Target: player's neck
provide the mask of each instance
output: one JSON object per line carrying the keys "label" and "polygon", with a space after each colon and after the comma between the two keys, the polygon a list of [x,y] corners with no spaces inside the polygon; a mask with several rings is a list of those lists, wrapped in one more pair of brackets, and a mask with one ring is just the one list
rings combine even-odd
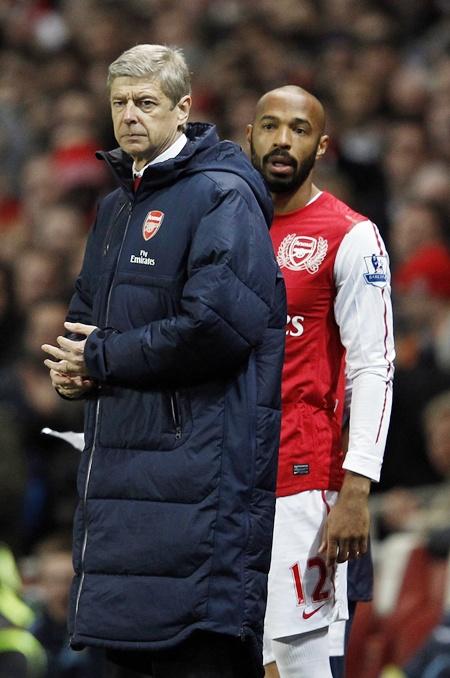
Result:
{"label": "player's neck", "polygon": [[274,206],[274,211],[276,215],[284,214],[295,211],[303,207],[321,191],[313,184],[311,180],[307,180],[294,193],[272,193],[272,197]]}

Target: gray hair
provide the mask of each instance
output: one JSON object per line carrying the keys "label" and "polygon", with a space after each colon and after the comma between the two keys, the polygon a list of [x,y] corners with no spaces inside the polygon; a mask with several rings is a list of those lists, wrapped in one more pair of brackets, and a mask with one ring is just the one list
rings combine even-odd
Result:
{"label": "gray hair", "polygon": [[127,77],[140,78],[149,77],[158,81],[162,91],[171,101],[174,107],[182,97],[191,93],[190,74],[182,50],[162,45],[140,44],[124,52],[110,65],[108,70],[107,85],[109,90],[114,79],[118,77]]}

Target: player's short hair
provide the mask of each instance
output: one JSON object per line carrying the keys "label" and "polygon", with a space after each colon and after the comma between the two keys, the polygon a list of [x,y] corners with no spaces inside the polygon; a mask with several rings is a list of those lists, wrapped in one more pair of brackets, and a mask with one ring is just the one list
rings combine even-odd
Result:
{"label": "player's short hair", "polygon": [[148,77],[153,80],[157,80],[163,92],[171,101],[174,107],[182,97],[191,93],[190,74],[182,50],[162,45],[148,44],[139,44],[124,52],[110,65],[108,70],[107,85],[109,90],[114,79],[118,77],[128,77],[141,78]]}

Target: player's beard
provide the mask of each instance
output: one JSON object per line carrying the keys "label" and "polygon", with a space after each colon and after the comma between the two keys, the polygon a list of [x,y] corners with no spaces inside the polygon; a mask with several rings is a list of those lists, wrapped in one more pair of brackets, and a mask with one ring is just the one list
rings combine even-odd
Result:
{"label": "player's beard", "polygon": [[[282,149],[275,149],[261,159],[256,153],[252,141],[250,142],[251,160],[253,165],[263,176],[271,193],[294,193],[297,189],[301,187],[310,174],[315,164],[317,151],[320,142],[320,138],[311,154],[304,159],[300,164],[286,151]],[[285,156],[292,164],[294,171],[290,177],[278,177],[268,176],[267,170],[265,169],[269,160],[272,155],[279,156]]]}

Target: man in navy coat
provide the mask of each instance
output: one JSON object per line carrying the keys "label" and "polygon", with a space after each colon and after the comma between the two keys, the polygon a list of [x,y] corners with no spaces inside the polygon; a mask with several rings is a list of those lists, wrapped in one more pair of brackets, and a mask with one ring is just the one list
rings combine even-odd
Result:
{"label": "man in navy coat", "polygon": [[98,155],[112,171],[120,187],[101,200],[65,325],[66,335],[43,347],[52,382],[63,398],[86,398],[85,441],[78,477],[80,500],[74,523],[74,576],[69,617],[71,644],[75,649],[88,645],[104,647],[113,659],[157,678],[248,678],[262,675],[261,644],[271,546],[280,416],[280,384],[286,312],[283,282],[268,237],[272,213],[270,198],[260,176],[235,144],[219,141],[213,125],[188,122],[191,99],[188,68],[180,51],[157,45],[139,45],[123,53],[109,68],[108,82],[114,132],[120,148]]}

